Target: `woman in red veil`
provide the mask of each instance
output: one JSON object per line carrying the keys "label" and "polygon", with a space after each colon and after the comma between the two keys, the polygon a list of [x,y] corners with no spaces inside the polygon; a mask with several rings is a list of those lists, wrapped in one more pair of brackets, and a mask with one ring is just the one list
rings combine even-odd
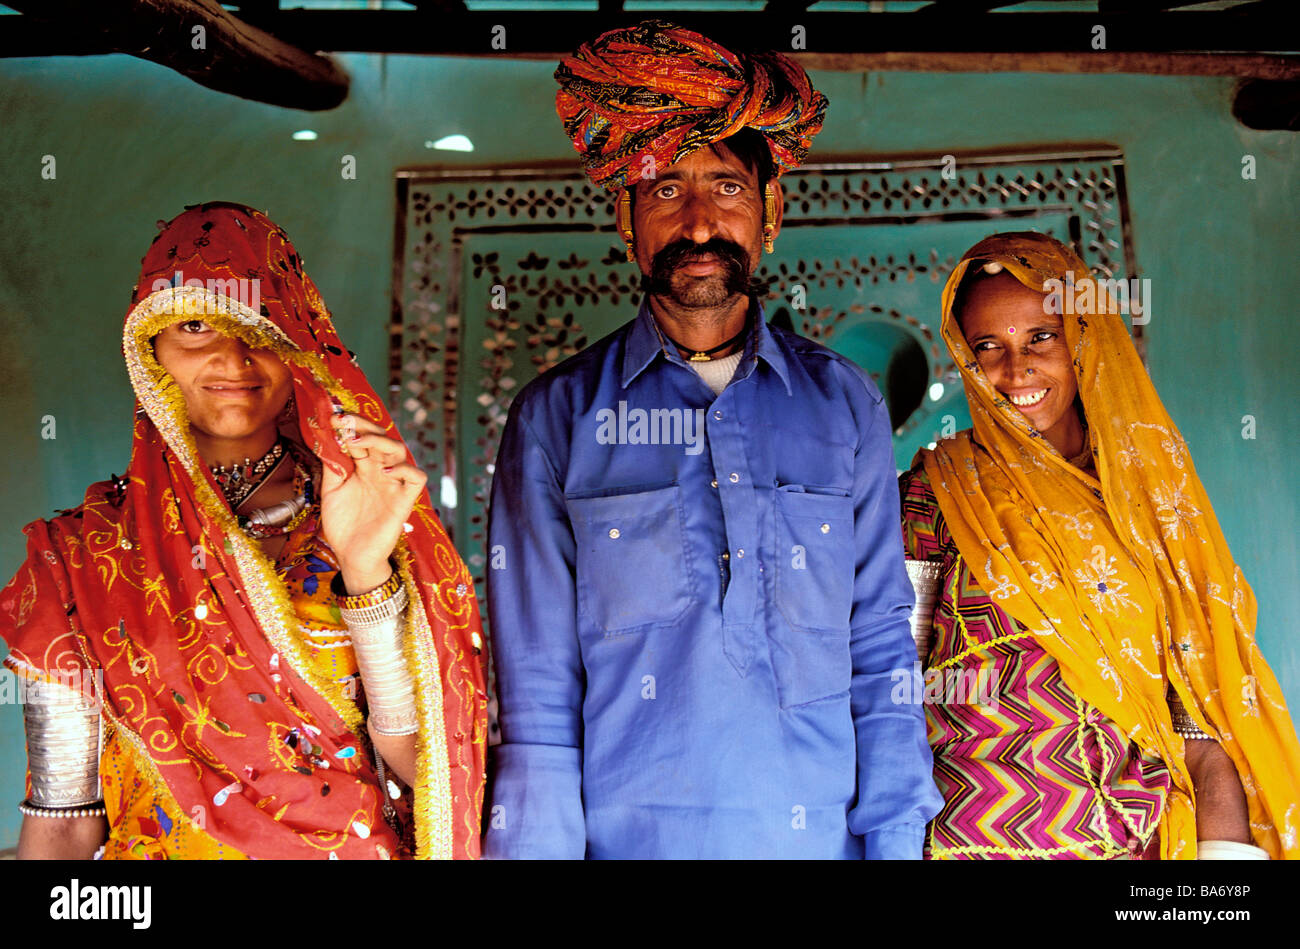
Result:
{"label": "woman in red veil", "polygon": [[163,227],[146,254],[124,327],[124,354],[137,401],[130,464],[124,476],[90,486],[80,507],[27,526],[28,559],[0,594],[0,633],[12,649],[5,662],[25,684],[29,777],[19,856],[101,856],[105,858],[477,858],[486,744],[485,654],[473,583],[433,510],[421,474],[381,402],[339,339],[324,303],[283,230],[257,210],[213,202],[189,208]]}

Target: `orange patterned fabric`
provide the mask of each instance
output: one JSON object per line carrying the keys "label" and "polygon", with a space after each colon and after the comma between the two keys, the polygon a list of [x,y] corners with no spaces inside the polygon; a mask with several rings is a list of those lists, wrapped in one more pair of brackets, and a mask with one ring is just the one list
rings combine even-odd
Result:
{"label": "orange patterned fabric", "polygon": [[[124,328],[124,354],[138,401],[130,463],[123,479],[91,485],[79,508],[27,526],[29,559],[0,594],[0,634],[12,648],[6,664],[27,677],[102,671],[104,714],[137,770],[168,791],[183,819],[202,812],[207,833],[223,845],[256,858],[373,858],[396,853],[399,842],[381,815],[382,792],[366,751],[363,707],[341,684],[316,668],[311,651],[296,635],[298,620],[283,579],[257,543],[243,534],[196,450],[179,388],[153,357],[151,338],[166,326],[192,318],[280,357],[292,373],[295,414],[281,432],[342,475],[351,474],[352,460],[338,448],[329,421],[335,401],[399,437],[386,410],[338,338],[328,311],[286,234],[263,214],[239,205],[216,203],[192,207],[164,226],[146,255]],[[407,656],[420,721],[414,803],[415,845],[420,857],[477,857],[486,741],[485,654],[472,582],[425,495],[419,499],[395,555],[409,596]],[[285,741],[293,729],[312,740]]]}
{"label": "orange patterned fabric", "polygon": [[828,102],[825,96],[813,89],[805,71],[787,57],[776,53],[737,54],[697,33],[660,21],[650,20],[628,28],[607,32],[566,58],[557,69],[557,111],[591,181],[610,190],[627,187],[666,168],[699,149],[749,127],[761,132],[767,141],[777,176],[801,164],[822,125]]}
{"label": "orange patterned fabric", "polygon": [[191,820],[186,818],[165,783],[157,783],[136,769],[132,752],[114,731],[106,735],[100,766],[101,781],[110,831],[100,856],[103,860],[242,860],[248,856],[206,833],[201,811],[196,811]]}

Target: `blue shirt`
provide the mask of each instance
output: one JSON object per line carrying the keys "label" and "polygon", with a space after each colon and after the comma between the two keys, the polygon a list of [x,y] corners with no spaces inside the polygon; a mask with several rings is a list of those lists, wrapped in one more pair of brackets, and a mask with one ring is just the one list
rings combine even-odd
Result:
{"label": "blue shirt", "polygon": [[856,364],[813,342],[766,324],[760,307],[733,382],[717,397],[671,346],[665,354],[646,303],[635,320],[525,386],[512,406],[497,459],[491,494],[489,604],[503,742],[495,751],[485,856],[502,858],[920,858],[925,823],[943,804],[933,781],[922,706],[892,700],[917,658],[907,621],[914,596],[904,567],[888,413],[877,388]]}

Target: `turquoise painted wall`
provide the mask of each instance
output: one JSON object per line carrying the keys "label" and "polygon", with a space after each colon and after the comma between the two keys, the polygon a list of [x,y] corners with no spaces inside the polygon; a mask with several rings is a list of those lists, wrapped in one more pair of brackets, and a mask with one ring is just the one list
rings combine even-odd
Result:
{"label": "turquoise painted wall", "polygon": [[[347,340],[373,381],[385,379],[394,198],[391,172],[397,167],[436,162],[467,165],[574,158],[553,114],[552,64],[354,55],[340,58],[354,79],[349,101],[331,113],[314,115],[250,103],[204,89],[159,66],[121,56],[0,61],[0,444],[0,573],[7,579],[22,561],[22,524],[79,502],[85,485],[127,464],[131,394],[120,356],[120,325],[141,258],[160,220],[199,200],[235,200],[265,208],[294,238]],[[1300,219],[1300,137],[1242,129],[1229,115],[1233,83],[1229,80],[1125,76],[820,74],[813,79],[832,101],[814,156],[950,152],[1069,143],[1110,143],[1124,149],[1139,267],[1152,280],[1154,315],[1148,328],[1152,376],[1188,443],[1236,556],[1260,598],[1260,640],[1294,707],[1300,704],[1300,648],[1287,619],[1299,615],[1296,481],[1300,452],[1293,430],[1300,378],[1293,366],[1293,301],[1300,298],[1295,222]],[[16,839],[24,760],[19,709],[0,706],[0,849]],[[424,142],[453,132],[468,135],[477,150],[465,155],[426,150]],[[343,155],[356,157],[357,180],[340,177]],[[44,155],[56,156],[57,179],[40,178]],[[41,418],[55,416],[57,438],[41,439]],[[1257,179],[1241,179],[1245,154],[1256,157]],[[1257,438],[1242,439],[1242,416],[1254,416]],[[314,143],[290,140],[300,127],[320,133]]]}

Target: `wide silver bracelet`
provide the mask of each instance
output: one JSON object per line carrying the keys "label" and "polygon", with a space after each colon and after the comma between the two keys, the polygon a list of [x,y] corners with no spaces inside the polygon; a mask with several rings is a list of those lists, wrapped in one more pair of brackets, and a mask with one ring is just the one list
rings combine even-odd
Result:
{"label": "wide silver bracelet", "polygon": [[1166,693],[1174,732],[1185,739],[1196,740],[1214,740],[1210,735],[1203,731],[1187,711],[1182,701],[1171,686]]}
{"label": "wide silver bracelet", "polygon": [[924,664],[931,650],[933,632],[933,619],[938,598],[943,563],[936,561],[925,561],[905,558],[905,566],[915,594],[915,603],[910,617],[912,635],[916,646],[919,660]]}
{"label": "wide silver bracelet", "polygon": [[34,812],[22,811],[29,816],[57,816],[45,812],[81,808],[99,803],[102,799],[99,777],[99,761],[101,750],[101,717],[97,698],[61,683],[33,680],[28,683],[24,714],[32,797],[24,804]]}
{"label": "wide silver bracelet", "polygon": [[341,617],[348,628],[367,700],[370,727],[377,734],[392,736],[410,735],[418,731],[418,720],[413,681],[406,665],[404,645],[406,629],[405,616],[408,596],[404,586],[399,586],[396,593],[380,603],[359,609],[340,608]]}

